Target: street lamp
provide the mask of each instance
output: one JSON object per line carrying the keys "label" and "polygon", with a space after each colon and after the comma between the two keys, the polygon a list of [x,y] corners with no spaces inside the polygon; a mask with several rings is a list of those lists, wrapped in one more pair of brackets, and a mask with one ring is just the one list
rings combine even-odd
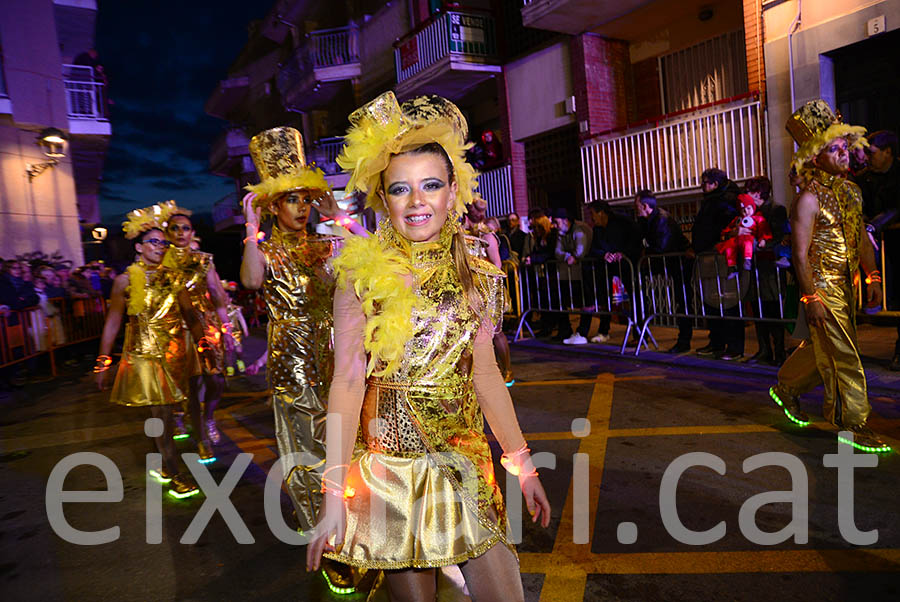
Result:
{"label": "street lamp", "polygon": [[36,144],[42,147],[45,155],[51,159],[49,162],[31,164],[33,163],[26,164],[26,171],[31,181],[47,169],[56,166],[59,158],[65,157],[65,143],[68,137],[65,133],[57,128],[51,127],[43,129],[37,138]]}

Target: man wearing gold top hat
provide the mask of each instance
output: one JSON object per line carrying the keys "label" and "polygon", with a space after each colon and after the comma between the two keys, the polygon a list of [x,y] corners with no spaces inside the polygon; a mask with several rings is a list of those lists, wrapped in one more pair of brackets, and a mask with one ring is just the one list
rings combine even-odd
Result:
{"label": "man wearing gold top hat", "polygon": [[[879,452],[891,450],[866,424],[871,408],[867,398],[866,381],[859,353],[855,319],[855,282],[860,264],[865,271],[869,283],[882,281],[875,264],[874,251],[864,229],[861,192],[858,186],[847,179],[850,149],[864,143],[864,128],[842,124],[823,99],[807,103],[792,115],[785,126],[799,146],[791,164],[809,183],[794,203],[791,214],[792,240],[796,274],[801,293],[809,335],[778,371],[778,385],[770,389],[770,395],[793,422],[805,426],[810,421],[799,406],[797,396],[824,384],[824,415],[833,424],[854,434],[852,444],[863,451]],[[881,302],[880,286],[867,286],[868,303],[875,306]]]}
{"label": "man wearing gold top hat", "polygon": [[95,370],[98,385],[102,390],[107,371],[112,365],[110,353],[124,314],[128,316],[122,358],[117,371],[110,402],[132,407],[149,407],[153,416],[162,420],[164,431],[154,439],[163,461],[163,467],[153,475],[162,482],[170,483],[171,493],[179,498],[198,492],[197,486],[188,474],[179,470],[178,457],[172,437],[174,426],[173,409],[185,399],[180,371],[186,343],[182,320],[186,321],[198,342],[204,337],[202,328],[193,311],[181,272],[162,265],[163,256],[168,243],[165,237],[160,207],[132,210],[123,226],[126,238],[135,240],[136,261],[115,279]]}
{"label": "man wearing gold top hat", "polygon": [[[200,321],[209,347],[208,361],[200,362],[194,342],[190,341],[186,348],[185,367],[189,397],[188,408],[201,460],[207,462],[215,460],[211,446],[220,442],[220,434],[214,421],[214,412],[224,390],[224,358],[226,349],[230,351],[234,345],[231,330],[231,323],[227,313],[227,297],[215,268],[212,254],[190,248],[194,233],[190,217],[192,212],[177,205],[174,199],[158,204],[163,225],[170,244],[163,261],[164,265],[182,272],[196,315]],[[201,389],[204,395],[201,404]]]}

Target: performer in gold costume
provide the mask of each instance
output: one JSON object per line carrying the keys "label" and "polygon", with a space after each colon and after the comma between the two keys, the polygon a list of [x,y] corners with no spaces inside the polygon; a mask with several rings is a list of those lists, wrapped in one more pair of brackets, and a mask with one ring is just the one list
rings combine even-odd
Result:
{"label": "performer in gold costume", "polygon": [[523,593],[514,549],[507,538],[504,503],[494,475],[490,449],[482,427],[485,414],[504,452],[503,463],[518,477],[529,511],[546,526],[550,509],[517,422],[509,394],[494,358],[491,334],[502,313],[504,277],[491,263],[468,255],[458,216],[473,194],[475,172],[464,160],[466,122],[454,104],[437,96],[418,97],[400,107],[390,91],[353,113],[339,164],[353,170],[347,189],[367,192],[369,205],[390,215],[379,224],[376,237],[349,239],[334,264],[339,282],[335,297],[335,373],[330,392],[323,509],[315,535],[307,550],[307,569],[317,569],[322,555],[352,566],[384,569],[391,598],[434,600],[436,567],[459,564],[473,599],[521,601]]}
{"label": "performer in gold costume", "polygon": [[[216,426],[214,413],[224,390],[224,358],[226,350],[231,351],[234,347],[231,322],[227,314],[227,297],[215,268],[211,254],[191,249],[194,231],[190,218],[192,211],[179,207],[173,200],[159,204],[162,219],[170,245],[163,260],[163,264],[182,273],[195,313],[201,324],[209,348],[208,361],[200,362],[194,342],[189,340],[186,350],[187,377],[188,409],[201,461],[209,462],[215,460],[211,446],[220,442],[221,436]],[[203,399],[201,404],[201,389],[203,393]]]}
{"label": "performer in gold costume", "polygon": [[112,365],[110,354],[124,314],[128,315],[122,356],[111,393],[111,402],[127,406],[148,406],[154,418],[163,420],[164,432],[154,440],[163,458],[163,469],[156,477],[162,481],[171,483],[171,490],[180,497],[197,492],[197,486],[189,475],[180,471],[178,457],[172,437],[174,426],[173,409],[186,398],[180,384],[184,382],[180,359],[184,357],[186,340],[182,320],[186,320],[196,340],[202,340],[202,328],[194,315],[181,273],[161,265],[167,244],[158,208],[152,207],[130,212],[123,226],[127,238],[136,240],[134,247],[139,257],[126,271],[115,279],[95,370],[98,385],[102,390],[108,368]]}
{"label": "performer in gold costume", "polygon": [[[770,390],[770,395],[793,422],[806,426],[809,420],[799,406],[797,396],[824,384],[824,416],[833,424],[853,434],[853,445],[861,450],[878,452],[891,450],[866,424],[871,408],[867,398],[866,383],[857,340],[855,314],[855,279],[859,278],[858,267],[862,265],[870,284],[882,281],[875,262],[873,249],[864,229],[861,192],[856,184],[846,179],[849,168],[849,149],[864,142],[865,129],[842,124],[824,100],[808,101],[787,122],[787,129],[799,146],[792,165],[809,183],[794,203],[791,214],[793,257],[810,335],[779,369],[777,385]],[[881,300],[881,286],[867,286],[869,305],[878,305]]]}

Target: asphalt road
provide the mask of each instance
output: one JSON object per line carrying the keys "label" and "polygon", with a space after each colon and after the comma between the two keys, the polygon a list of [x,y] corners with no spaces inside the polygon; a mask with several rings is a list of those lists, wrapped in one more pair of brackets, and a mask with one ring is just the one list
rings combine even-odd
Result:
{"label": "asphalt road", "polygon": [[[822,463],[839,449],[833,429],[822,421],[820,393],[802,401],[815,422],[802,431],[790,423],[765,395],[775,371],[727,369],[710,362],[665,362],[652,354],[634,358],[526,343],[512,346],[517,382],[511,393],[532,450],[556,465],[540,471],[554,510],[548,530],[525,523],[519,551],[527,601],[620,600],[838,600],[897,599],[900,594],[900,531],[898,495],[900,455],[879,455],[877,466],[854,469],[852,497],[838,501],[850,481]],[[276,457],[271,411],[264,405],[263,380],[235,378],[217,415],[225,437],[209,470],[221,482],[240,452],[254,455],[229,497],[254,541],[243,545],[217,512],[195,543],[180,543],[204,502],[202,495],[179,501],[162,498],[162,543],[147,543],[144,461],[153,444],[143,433],[144,411],[113,407],[77,369],[53,381],[31,385],[1,399],[0,432],[0,588],[4,600],[116,599],[121,600],[356,599],[330,595],[320,577],[305,574],[304,548],[280,542],[268,527],[263,504],[266,473]],[[75,530],[94,531],[118,527],[117,539],[97,546],[68,543],[50,524],[45,501],[48,477],[61,460],[77,452],[96,452],[110,459],[123,484],[122,501],[63,504],[65,519]],[[900,448],[900,404],[890,388],[874,390],[872,427]],[[64,481],[65,490],[105,492],[108,483],[100,469],[84,465],[70,470]],[[714,466],[685,466],[672,497],[662,477],[673,474],[685,456]],[[782,453],[753,470],[744,461],[767,451]],[[793,491],[792,503],[753,497],[776,491]],[[853,531],[876,532],[874,544],[854,545]],[[787,528],[796,533],[765,542],[765,535]],[[691,542],[701,532],[709,531],[706,543]],[[289,502],[282,496],[283,516],[290,516]],[[181,442],[181,451],[193,452],[190,442]]]}

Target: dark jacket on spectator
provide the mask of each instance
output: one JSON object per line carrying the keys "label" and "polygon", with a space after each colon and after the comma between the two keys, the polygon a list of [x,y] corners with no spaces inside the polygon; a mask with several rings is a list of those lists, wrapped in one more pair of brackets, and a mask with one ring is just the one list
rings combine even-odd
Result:
{"label": "dark jacket on spectator", "polygon": [[19,310],[28,307],[32,307],[38,304],[39,298],[30,282],[26,282],[19,278],[5,274],[0,277],[0,305],[5,305],[14,310]]}
{"label": "dark jacket on spectator", "polygon": [[700,253],[711,250],[721,239],[721,233],[730,223],[738,213],[737,204],[737,196],[740,192],[738,187],[732,180],[727,180],[709,194],[704,194],[700,208],[694,220],[692,231],[692,246],[695,252]]}
{"label": "dark jacket on spectator", "polygon": [[[859,175],[855,180],[862,192],[865,216],[868,221],[877,221],[879,230],[895,220],[897,216],[896,212],[900,209],[900,159],[895,158],[893,163],[888,171],[883,173],[874,172],[870,169]],[[892,217],[885,219],[875,219],[883,214],[890,216],[890,212],[894,212]]]}
{"label": "dark jacket on spectator", "polygon": [[523,257],[523,253],[529,234],[523,231],[519,228],[517,228],[509,233],[508,237],[510,242],[510,250],[517,253],[520,259]]}
{"label": "dark jacket on spectator", "polygon": [[654,254],[682,252],[688,249],[690,245],[679,224],[664,210],[656,207],[648,218],[640,218],[639,223],[647,254]]}
{"label": "dark jacket on spectator", "polygon": [[773,236],[772,241],[767,243],[766,248],[770,249],[777,245],[782,243],[784,236],[790,233],[790,228],[787,211],[785,207],[769,200],[759,207],[758,211],[765,219],[768,224]]}
{"label": "dark jacket on spectator", "polygon": [[594,226],[591,245],[588,256],[595,258],[602,258],[608,253],[622,253],[633,262],[638,261],[641,251],[641,237],[636,223],[626,217],[616,214],[610,214],[606,227]]}

